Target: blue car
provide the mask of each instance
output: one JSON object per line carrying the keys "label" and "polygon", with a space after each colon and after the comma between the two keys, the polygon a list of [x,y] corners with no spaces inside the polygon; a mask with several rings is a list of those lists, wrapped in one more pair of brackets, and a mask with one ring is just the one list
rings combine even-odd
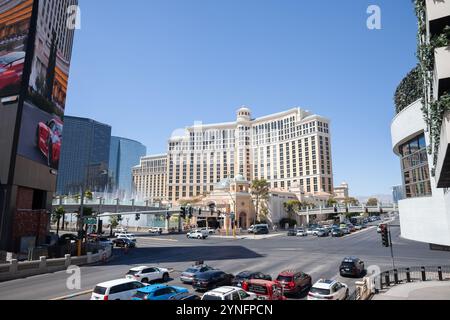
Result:
{"label": "blue car", "polygon": [[132,300],[168,300],[172,297],[181,293],[188,293],[187,289],[182,287],[162,285],[150,285],[142,288],[137,291],[135,295],[133,295]]}

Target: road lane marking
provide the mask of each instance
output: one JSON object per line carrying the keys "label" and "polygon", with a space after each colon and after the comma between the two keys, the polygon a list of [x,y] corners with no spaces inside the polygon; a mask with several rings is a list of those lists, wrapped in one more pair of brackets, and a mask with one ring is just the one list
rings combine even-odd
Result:
{"label": "road lane marking", "polygon": [[176,242],[180,241],[179,240],[173,239],[157,238],[143,237],[138,237],[137,240],[142,240],[159,241]]}

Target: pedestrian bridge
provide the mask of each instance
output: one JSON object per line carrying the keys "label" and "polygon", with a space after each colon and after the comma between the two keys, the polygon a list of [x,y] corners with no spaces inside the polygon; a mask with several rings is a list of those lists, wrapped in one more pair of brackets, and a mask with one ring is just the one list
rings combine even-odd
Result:
{"label": "pedestrian bridge", "polygon": [[339,214],[356,213],[383,213],[394,212],[398,211],[398,207],[394,204],[385,204],[387,205],[369,206],[363,206],[365,205],[357,206],[349,206],[327,207],[311,208],[302,210],[296,213],[300,216],[323,215]]}

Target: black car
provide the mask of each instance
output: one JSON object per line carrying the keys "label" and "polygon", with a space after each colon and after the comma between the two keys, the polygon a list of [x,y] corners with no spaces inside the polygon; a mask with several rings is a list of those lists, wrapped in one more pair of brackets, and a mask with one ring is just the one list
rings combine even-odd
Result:
{"label": "black car", "polygon": [[77,242],[78,238],[79,239],[77,235],[71,234],[65,234],[61,236],[60,235],[58,242],[61,245],[63,245]]}
{"label": "black car", "polygon": [[365,270],[364,262],[358,258],[354,257],[346,257],[341,264],[340,269],[340,275],[344,277],[357,277],[359,278],[364,274]]}
{"label": "black car", "polygon": [[297,236],[297,231],[293,229],[289,229],[291,230],[288,230],[287,236]]}
{"label": "black car", "polygon": [[269,275],[260,272],[244,271],[236,275],[232,282],[232,285],[238,287],[242,287],[242,284],[244,281],[256,279],[254,280],[263,280],[272,281],[272,277]]}
{"label": "black car", "polygon": [[183,292],[185,293],[180,293],[173,296],[168,299],[170,300],[201,300],[201,298],[197,295],[187,292]]}
{"label": "black car", "polygon": [[233,274],[228,274],[222,271],[213,270],[213,271],[204,272],[204,273],[196,275],[192,284],[193,288],[198,291],[207,291],[223,286],[230,286],[234,278]]}
{"label": "black car", "polygon": [[331,233],[332,237],[342,237],[344,236],[344,232],[340,229],[338,228],[334,228]]}
{"label": "black car", "polygon": [[257,235],[265,234],[269,234],[269,228],[266,226],[255,226],[254,230],[253,231],[254,234]]}
{"label": "black car", "polygon": [[126,248],[133,248],[136,246],[135,242],[132,241],[128,239],[122,238],[118,239],[113,240],[113,244],[117,247]]}

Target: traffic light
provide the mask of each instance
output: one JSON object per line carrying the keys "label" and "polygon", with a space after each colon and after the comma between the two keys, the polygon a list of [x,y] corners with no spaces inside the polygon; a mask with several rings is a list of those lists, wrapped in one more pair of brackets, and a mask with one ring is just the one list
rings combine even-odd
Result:
{"label": "traffic light", "polygon": [[338,213],[338,209],[336,205],[334,208],[334,213]]}
{"label": "traffic light", "polygon": [[390,247],[390,243],[388,227],[387,225],[382,225],[381,228],[382,241],[382,245],[385,247]]}
{"label": "traffic light", "polygon": [[117,218],[118,221],[121,222],[123,220],[122,215],[118,215]]}
{"label": "traffic light", "polygon": [[180,216],[182,219],[186,219],[186,209],[185,207],[181,207],[181,211]]}
{"label": "traffic light", "polygon": [[193,207],[189,207],[189,215],[192,216],[193,216],[194,211]]}
{"label": "traffic light", "polygon": [[138,221],[140,220],[140,214],[136,214],[135,216],[135,220]]}

